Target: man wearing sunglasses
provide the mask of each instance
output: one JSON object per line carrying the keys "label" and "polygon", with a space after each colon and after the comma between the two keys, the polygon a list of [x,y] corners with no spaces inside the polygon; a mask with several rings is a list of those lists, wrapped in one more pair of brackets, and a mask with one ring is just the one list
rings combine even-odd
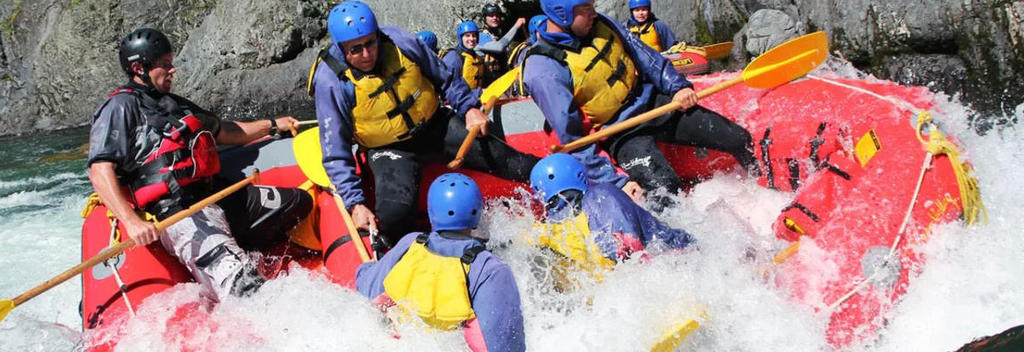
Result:
{"label": "man wearing sunglasses", "polygon": [[[378,230],[389,244],[396,243],[409,229],[417,200],[421,163],[426,160],[450,160],[470,129],[480,126],[483,137],[473,145],[464,160],[465,166],[524,183],[537,158],[517,151],[487,133],[488,118],[480,109],[481,103],[461,78],[451,74],[433,51],[411,34],[391,26],[379,27],[371,8],[359,1],[345,1],[333,8],[328,17],[328,29],[334,44],[320,54],[309,89],[314,97],[319,123],[324,166],[332,183],[350,210],[357,227],[373,232]],[[354,142],[366,150],[368,165],[374,175],[375,187],[375,211],[371,211],[365,204],[360,175],[356,174],[352,146]],[[440,105],[443,98],[451,107]]]}

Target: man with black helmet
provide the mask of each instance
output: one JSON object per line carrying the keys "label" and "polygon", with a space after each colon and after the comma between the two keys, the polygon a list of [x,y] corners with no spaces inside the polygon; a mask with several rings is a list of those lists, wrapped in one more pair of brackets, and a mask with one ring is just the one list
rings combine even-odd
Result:
{"label": "man with black helmet", "polygon": [[[508,54],[504,49],[516,47],[521,38],[518,34],[506,33],[503,21],[503,13],[501,8],[495,3],[488,3],[483,7],[484,25],[480,32],[478,44],[483,45],[493,41],[498,41],[507,35],[511,37],[501,46],[502,52],[498,53],[487,51],[484,59],[485,69],[484,86],[486,86],[505,73],[511,67],[506,64],[508,60]],[[514,26],[513,31],[517,30],[526,22],[525,18],[519,18]]]}
{"label": "man with black helmet", "polygon": [[239,246],[233,234],[256,246],[283,239],[284,231],[298,223],[312,207],[312,199],[301,190],[253,186],[172,225],[162,232],[157,231],[154,224],[139,217],[135,210],[143,210],[161,220],[191,205],[213,193],[212,178],[220,171],[216,144],[241,145],[286,129],[298,121],[291,117],[244,122],[220,121],[216,116],[184,98],[170,93],[176,71],[172,45],[164,33],[143,27],[127,35],[119,44],[120,63],[129,80],[125,85],[111,93],[94,115],[90,134],[89,177],[99,197],[125,227],[126,233],[138,246],[145,246],[159,239],[166,250],[188,268],[194,277],[204,288],[204,294],[217,301],[229,294],[242,296],[259,287],[263,280],[258,274],[253,261]]}

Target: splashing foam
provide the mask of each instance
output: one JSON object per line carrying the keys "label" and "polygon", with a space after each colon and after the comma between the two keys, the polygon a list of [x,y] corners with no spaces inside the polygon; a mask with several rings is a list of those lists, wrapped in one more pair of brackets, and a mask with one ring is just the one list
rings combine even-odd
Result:
{"label": "splashing foam", "polygon": [[[554,286],[550,271],[542,265],[547,254],[529,245],[523,235],[529,233],[532,220],[521,196],[507,207],[493,204],[480,229],[489,233],[496,253],[510,263],[519,285],[526,322],[527,345],[530,350],[644,350],[674,326],[691,317],[701,322],[701,328],[683,344],[683,349],[746,351],[779,350],[829,350],[825,337],[827,317],[814,313],[821,300],[815,297],[790,298],[794,294],[778,287],[768,271],[772,255],[786,245],[772,236],[770,224],[793,196],[761,188],[752,181],[728,173],[701,184],[679,199],[679,205],[658,216],[664,221],[693,233],[698,244],[682,252],[663,252],[653,248],[648,259],[624,262],[600,281],[577,276],[578,288],[562,292]],[[877,340],[850,349],[870,351],[952,350],[976,337],[995,333],[1024,321],[1024,269],[1018,256],[1024,251],[1024,217],[1020,216],[1024,193],[1014,182],[1024,178],[1024,129],[1013,127],[979,136],[970,129],[966,107],[939,94],[934,116],[945,132],[959,138],[978,175],[991,222],[988,226],[970,227],[957,223],[937,227],[930,242],[920,250],[929,258],[920,275],[913,278],[908,293],[889,314]],[[365,297],[329,283],[321,274],[295,269],[287,276],[271,281],[251,298],[226,300],[209,311],[195,310],[202,322],[189,328],[187,340],[166,337],[167,321],[179,313],[177,307],[197,301],[198,287],[185,284],[141,303],[139,318],[125,322],[120,347],[129,350],[177,350],[183,348],[226,350],[357,350],[386,351],[465,350],[461,334],[429,332],[415,321],[389,328]],[[0,330],[0,336],[16,335],[18,341],[29,341],[36,337],[28,326],[47,319],[13,315]],[[64,349],[78,339],[59,329],[39,329],[49,338],[42,349]],[[818,258],[807,270],[830,271],[827,255],[817,255],[810,246],[801,248],[801,255]],[[829,75],[871,79],[840,62],[829,64]],[[56,305],[69,312],[77,308],[78,292],[60,291]],[[0,350],[22,350],[25,345],[4,345]],[[85,340],[102,341],[104,336],[85,335]],[[4,265],[26,265],[2,258]],[[404,337],[392,339],[391,330],[395,329]],[[1018,120],[1024,118],[1023,108],[1017,110]]]}

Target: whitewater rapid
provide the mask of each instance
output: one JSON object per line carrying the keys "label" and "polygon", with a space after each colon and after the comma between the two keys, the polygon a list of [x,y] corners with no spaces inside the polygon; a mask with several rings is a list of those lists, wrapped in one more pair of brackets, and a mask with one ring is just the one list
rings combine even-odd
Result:
{"label": "whitewater rapid", "polygon": [[[485,218],[480,230],[490,232],[495,252],[513,268],[522,297],[528,349],[542,351],[637,351],[647,349],[665,330],[693,317],[702,327],[682,345],[685,350],[712,351],[806,351],[829,350],[825,337],[827,316],[816,314],[814,307],[789,300],[789,293],[771,283],[770,257],[787,244],[773,237],[770,227],[780,210],[792,200],[792,195],[764,189],[753,180],[728,173],[700,184],[660,217],[669,224],[686,229],[696,237],[697,245],[680,253],[664,253],[624,263],[599,282],[583,279],[578,289],[558,293],[549,276],[533,274],[537,257],[545,254],[523,240],[532,220],[517,209],[496,205]],[[1024,189],[1015,183],[1024,179],[1024,127],[1007,127],[979,135],[970,126],[969,110],[941,93],[932,114],[943,131],[957,138],[975,169],[989,217],[988,226],[967,226],[959,222],[935,227],[928,244],[921,249],[928,259],[920,275],[912,278],[908,292],[889,315],[878,339],[850,348],[855,351],[951,351],[979,336],[990,335],[1024,322],[1024,265],[1020,265],[1024,251]],[[375,309],[360,295],[329,283],[321,273],[293,270],[289,275],[270,282],[250,298],[225,300],[211,312],[208,322],[195,327],[192,341],[165,340],[162,329],[174,306],[196,300],[197,286],[183,285],[143,302],[119,347],[133,351],[166,351],[189,347],[228,351],[356,350],[385,351],[465,350],[461,334],[428,332],[414,322],[396,327],[403,337],[394,340]],[[90,190],[83,160],[65,161],[57,168],[31,158],[0,163],[0,298],[9,299],[80,261],[80,211]],[[0,325],[0,351],[38,351],[71,350],[92,336],[81,334],[78,310],[81,288],[77,277],[17,308]],[[0,140],[0,152],[9,154],[15,145],[45,142],[27,139]],[[68,143],[62,148],[25,147],[19,151],[33,155],[64,151],[75,143]],[[1018,110],[1016,120],[1024,119],[1024,111]]]}

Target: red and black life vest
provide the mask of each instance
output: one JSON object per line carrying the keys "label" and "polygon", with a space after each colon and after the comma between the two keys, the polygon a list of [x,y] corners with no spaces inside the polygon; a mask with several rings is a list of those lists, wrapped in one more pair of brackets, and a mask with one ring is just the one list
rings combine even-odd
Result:
{"label": "red and black life vest", "polygon": [[140,167],[128,178],[136,206],[155,214],[159,218],[191,204],[182,204],[185,199],[190,197],[182,192],[185,187],[200,181],[207,181],[221,170],[215,140],[211,131],[203,128],[203,122],[186,107],[180,105],[169,109],[146,94],[129,89],[119,89],[110,94],[108,99],[120,94],[131,94],[143,101],[140,105],[150,130],[161,135],[158,146],[142,161]]}

